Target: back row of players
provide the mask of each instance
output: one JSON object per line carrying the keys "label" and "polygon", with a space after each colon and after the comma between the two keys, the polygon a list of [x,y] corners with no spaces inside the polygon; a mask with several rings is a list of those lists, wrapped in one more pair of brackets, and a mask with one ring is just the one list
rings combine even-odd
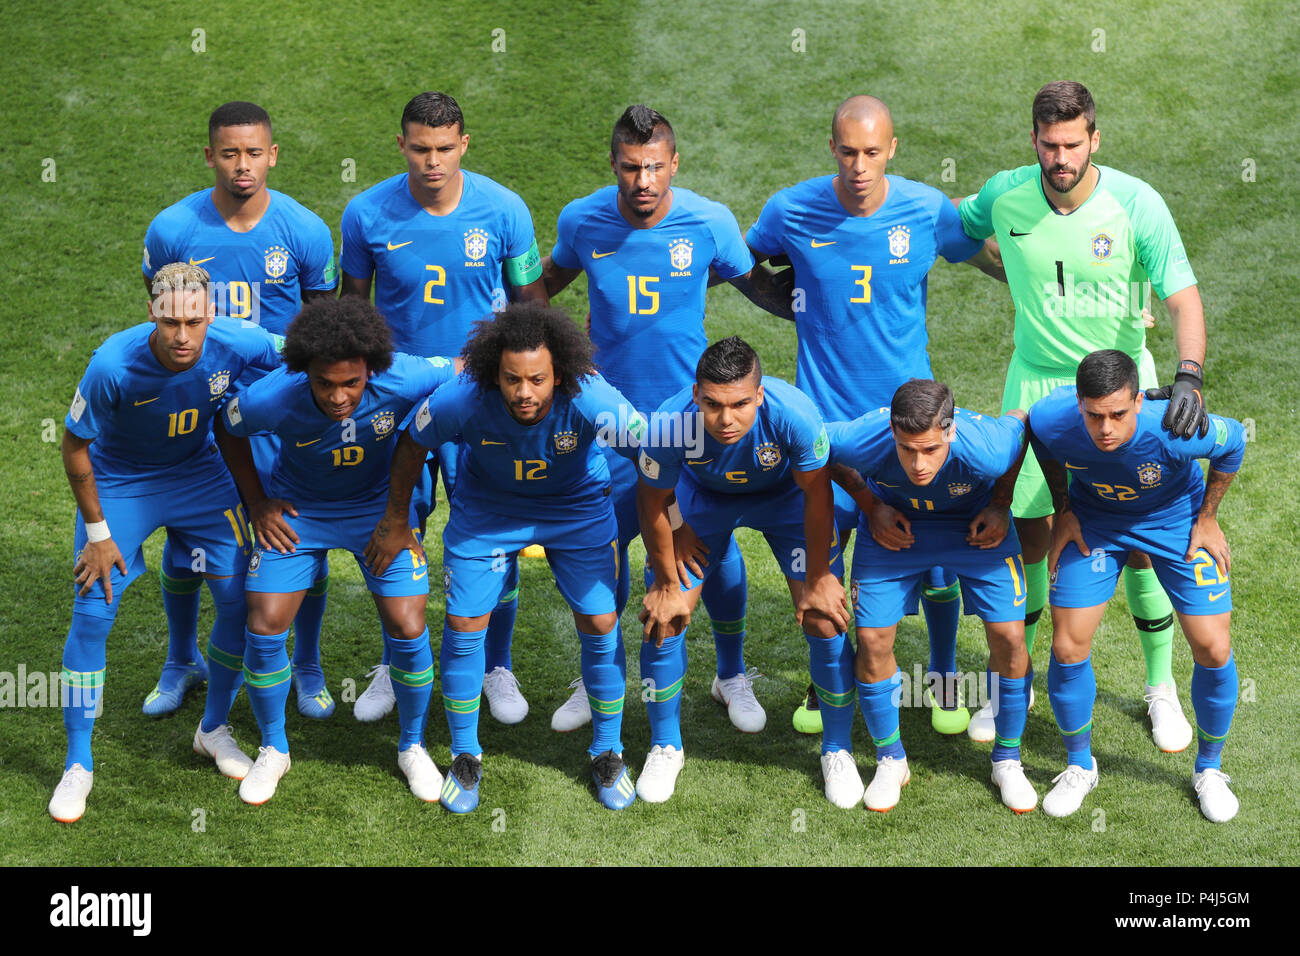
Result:
{"label": "back row of players", "polygon": [[[593,773],[601,802],[616,809],[635,799],[618,738],[625,670],[617,620],[629,593],[628,541],[643,530],[652,571],[641,673],[651,681],[652,749],[634,790],[649,801],[668,799],[684,760],[676,706],[685,669],[683,591],[703,586],[719,656],[713,691],[743,731],[764,727],[743,662],[745,571],[730,529],[757,522],[786,571],[810,650],[815,689],[795,720],[821,723],[827,798],[852,807],[864,792],[850,746],[854,676],[840,576],[839,541],[862,519],[855,570],[858,692],[879,757],[866,805],[887,811],[910,776],[898,737],[893,628],[920,591],[931,633],[931,672],[953,676],[960,572],[970,610],[989,622],[992,702],[971,720],[948,679],[936,685],[935,729],[994,740],[994,781],[1013,810],[1032,810],[1038,799],[1019,766],[1018,737],[1030,696],[1033,627],[1045,602],[1050,493],[1021,479],[1014,507],[1021,542],[988,497],[1021,448],[1018,420],[961,416],[950,443],[951,398],[932,383],[918,395],[898,386],[929,375],[924,318],[927,272],[939,255],[1008,279],[1016,306],[1016,348],[1003,409],[1024,408],[1074,377],[1080,357],[1104,345],[1149,363],[1139,302],[1115,299],[1150,279],[1172,314],[1181,362],[1164,424],[1202,442],[1171,446],[1181,462],[1208,451],[1199,383],[1205,332],[1195,282],[1168,211],[1150,186],[1089,161],[1098,144],[1091,98],[1078,83],[1052,83],[1035,97],[1033,138],[1040,164],[1000,174],[957,208],[935,189],[883,173],[897,146],[888,110],[871,96],[847,99],[833,117],[831,149],[840,171],[777,193],[744,239],[726,208],[670,184],[678,163],[671,125],[652,109],[631,106],[615,125],[610,158],[618,183],[564,208],[553,254],[540,260],[527,209],[514,193],[459,167],[468,140],[454,99],[426,92],[407,104],[398,143],[410,168],[354,198],[343,214],[342,299],[305,308],[284,346],[254,328],[282,332],[302,301],[334,292],[330,231],[316,216],[264,184],[276,152],[267,115],[253,104],[228,103],[211,116],[207,156],[218,183],[163,212],[149,228],[143,265],[156,321],[117,335],[95,354],[69,415],[64,454],[78,503],[78,595],[64,659],[65,680],[84,691],[81,708],[65,707],[67,769],[49,808],[57,820],[79,818],[93,777],[89,743],[109,627],[124,586],[143,570],[139,544],[158,525],[170,529],[161,574],[172,643],[147,713],[175,710],[187,687],[208,677],[208,699],[194,749],[214,756],[251,804],[268,800],[289,764],[283,712],[292,682],[309,717],[333,711],[318,659],[329,547],[363,551],[384,630],[385,665],[357,706],[379,717],[396,699],[402,730],[398,761],[416,794],[462,812],[477,806],[481,755],[474,730],[481,691],[500,720],[516,722],[528,712],[509,666],[519,549],[540,539],[574,615],[582,646],[582,679],[552,724],[563,730],[594,720]],[[417,538],[433,489],[411,495],[423,460],[414,442],[434,449],[453,501],[444,547],[448,613],[439,657],[454,760],[444,784],[421,742],[434,668],[423,612],[428,570]],[[1184,622],[1198,666],[1192,689],[1201,734],[1195,783],[1207,817],[1226,820],[1237,807],[1217,763],[1237,687],[1222,602],[1211,635]],[[1071,757],[1044,809],[1071,813],[1098,779],[1089,749],[1092,683],[1086,618],[1076,628],[1058,619],[1048,690]],[[725,278],[766,310],[797,321],[799,390],[762,376],[756,354],[735,340],[704,350],[704,289]],[[1154,736],[1163,750],[1182,750],[1190,740],[1169,669],[1172,609],[1143,555],[1160,549],[1130,543],[1129,602],[1144,638]],[[546,310],[512,307],[476,332],[464,350],[468,375],[452,385],[452,360],[412,358],[459,353],[473,322],[514,298],[544,303],[584,270],[589,275],[590,345]],[[637,418],[627,408],[704,415],[703,454],[672,462],[651,442],[636,476]],[[1160,495],[1195,497],[1186,468],[1162,463],[1153,453],[1126,482],[1095,483],[1096,495],[1141,514]],[[949,455],[971,471],[939,497],[903,496],[846,472],[831,511],[830,456],[873,479],[888,465],[916,488],[929,486]],[[245,504],[212,488],[192,497],[192,530],[161,502],[180,484],[229,481],[212,446],[210,424],[233,386],[217,435]],[[243,678],[264,736],[256,764],[238,750],[225,720]],[[1186,552],[1196,580],[1226,598],[1226,544],[1207,533]],[[198,586],[206,575],[219,609],[205,668],[196,640]],[[1215,418],[1215,475],[1236,471],[1237,431]],[[1003,575],[982,598],[963,562],[989,551]],[[917,546],[916,520],[946,520],[943,550]],[[202,336],[209,308],[246,320],[240,333],[219,322]],[[401,443],[390,440],[411,410],[435,388]],[[755,265],[784,255],[794,277]],[[249,522],[259,545],[243,579]],[[822,418],[867,432],[821,432]],[[1142,397],[1132,392],[1126,422],[1137,423]],[[293,663],[284,650],[291,620],[297,628]],[[910,551],[903,566],[880,549]],[[251,457],[236,436],[254,434]]]}

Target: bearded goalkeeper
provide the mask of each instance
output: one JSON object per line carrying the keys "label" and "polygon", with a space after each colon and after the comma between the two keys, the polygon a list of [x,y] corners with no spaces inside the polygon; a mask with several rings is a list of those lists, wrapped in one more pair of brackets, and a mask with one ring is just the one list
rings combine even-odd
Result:
{"label": "bearded goalkeeper", "polygon": [[[1080,360],[1095,349],[1119,349],[1137,361],[1149,397],[1169,399],[1162,426],[1179,436],[1205,435],[1208,423],[1202,396],[1202,372],[1206,343],[1202,302],[1179,233],[1162,198],[1145,182],[1090,161],[1099,144],[1094,102],[1088,90],[1077,82],[1061,81],[1045,85],[1034,98],[1032,140],[1039,163],[997,173],[977,194],[961,200],[958,207],[966,233],[977,240],[996,235],[1015,307],[1014,352],[1008,369],[1002,408],[1027,408],[1059,386],[1072,383]],[[1124,574],[1128,602],[1141,638],[1146,664],[1146,694],[1156,745],[1168,753],[1184,750],[1193,735],[1179,704],[1171,670],[1173,610],[1145,555],[1134,552]],[[1047,598],[1046,554],[1050,541],[1051,497],[1036,462],[1028,459],[1020,474],[1012,509],[1023,549],[1028,588],[1026,642],[1031,654],[1037,621]],[[1180,362],[1172,385],[1159,390],[1141,316],[1150,287],[1170,312]],[[993,739],[992,714],[981,711],[971,722],[968,733],[975,739]]]}

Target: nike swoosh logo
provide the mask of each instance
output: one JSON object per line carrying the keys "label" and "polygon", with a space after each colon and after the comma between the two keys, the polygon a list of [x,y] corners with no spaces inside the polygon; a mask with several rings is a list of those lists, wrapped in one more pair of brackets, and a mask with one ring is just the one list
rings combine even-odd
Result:
{"label": "nike swoosh logo", "polygon": [[391,241],[387,243],[387,249],[390,251],[394,251],[412,243],[413,241],[409,241],[397,244],[393,244]]}
{"label": "nike swoosh logo", "polygon": [[711,463],[714,459],[706,459],[702,460],[694,459],[685,459],[685,463],[689,465],[696,466]]}
{"label": "nike swoosh logo", "polygon": [[878,481],[877,483],[880,487],[895,488],[901,487],[900,485],[894,484],[890,484]]}
{"label": "nike swoosh logo", "polygon": [[592,259],[599,259],[615,254],[616,250],[602,253],[598,253],[593,250],[592,253]]}
{"label": "nike swoosh logo", "polygon": [[1065,463],[1065,467],[1070,470],[1087,470],[1089,466],[1079,466],[1071,464],[1067,461]]}
{"label": "nike swoosh logo", "polygon": [[189,258],[189,264],[192,266],[197,266],[209,261],[215,260],[215,256],[198,260],[194,260],[193,257]]}
{"label": "nike swoosh logo", "polygon": [[1212,602],[1216,601],[1221,598],[1228,593],[1228,589],[1226,589],[1217,593],[1209,593],[1209,600]]}
{"label": "nike swoosh logo", "polygon": [[309,446],[314,444],[318,442],[323,439],[318,438],[318,439],[312,441],[306,442],[296,442],[296,446],[300,448]]}
{"label": "nike swoosh logo", "polygon": [[146,400],[140,401],[134,401],[134,406],[140,406],[148,404],[158,400],[162,396],[159,396],[154,398]]}
{"label": "nike swoosh logo", "polygon": [[811,248],[819,248],[835,244],[838,242],[836,241],[823,241],[811,240]]}
{"label": "nike swoosh logo", "polygon": [[1019,237],[1026,236],[1031,234],[1031,232],[1017,232],[1014,228],[1010,230],[1010,236],[1015,237]]}
{"label": "nike swoosh logo", "polygon": [[419,580],[423,578],[427,575],[427,566],[423,571],[419,572],[412,572],[412,580]]}
{"label": "nike swoosh logo", "polygon": [[503,446],[507,444],[506,442],[492,441],[485,439],[481,439],[481,446],[487,446],[494,445]]}
{"label": "nike swoosh logo", "polygon": [[1017,607],[1021,606],[1026,603],[1027,598],[1021,598],[1021,599],[1013,601],[1013,606]]}

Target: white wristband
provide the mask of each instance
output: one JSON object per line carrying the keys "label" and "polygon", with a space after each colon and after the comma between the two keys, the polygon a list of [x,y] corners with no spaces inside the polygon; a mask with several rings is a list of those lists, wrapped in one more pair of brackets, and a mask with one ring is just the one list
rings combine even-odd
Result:
{"label": "white wristband", "polygon": [[85,525],[88,543],[96,543],[101,541],[108,540],[111,536],[106,519],[97,522],[89,523]]}
{"label": "white wristband", "polygon": [[675,531],[683,525],[684,520],[676,501],[675,500],[667,505],[667,512],[670,522],[671,530]]}

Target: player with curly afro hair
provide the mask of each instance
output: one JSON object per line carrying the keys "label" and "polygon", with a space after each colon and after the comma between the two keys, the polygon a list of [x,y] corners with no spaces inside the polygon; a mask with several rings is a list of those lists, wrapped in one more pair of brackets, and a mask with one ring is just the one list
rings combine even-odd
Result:
{"label": "player with curly afro hair", "polygon": [[372,375],[387,370],[392,364],[394,350],[391,332],[385,320],[369,301],[354,297],[316,299],[304,307],[288,328],[282,353],[286,366],[292,372],[308,372],[311,361],[329,364],[361,358]]}
{"label": "player with curly afro hair", "polygon": [[549,352],[557,391],[572,399],[581,392],[581,380],[596,373],[591,342],[565,312],[530,301],[511,303],[493,319],[486,319],[476,323],[461,354],[466,372],[479,386],[480,391],[500,389],[502,352],[529,353],[545,347]]}

